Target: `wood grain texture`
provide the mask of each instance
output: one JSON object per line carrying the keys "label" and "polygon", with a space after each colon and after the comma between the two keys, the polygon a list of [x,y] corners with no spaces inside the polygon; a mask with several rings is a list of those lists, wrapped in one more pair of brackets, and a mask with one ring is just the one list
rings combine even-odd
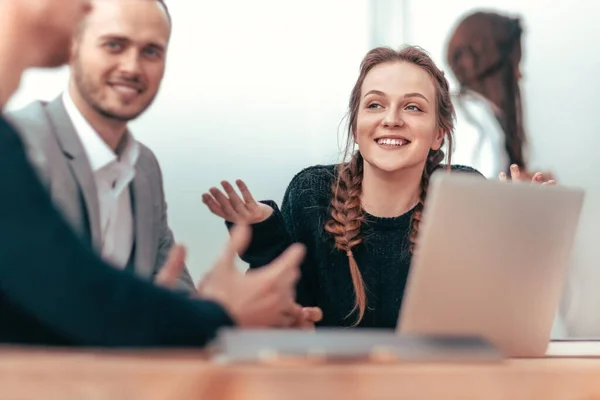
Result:
{"label": "wood grain texture", "polygon": [[297,363],[265,365],[221,365],[209,361],[206,353],[191,350],[187,351],[117,352],[0,348],[0,399],[90,400],[103,399],[119,400],[124,399],[178,399],[273,400],[290,399],[314,400],[322,399],[554,399],[600,400],[600,359],[563,359],[508,360],[499,364],[408,364],[396,363],[308,364]]}

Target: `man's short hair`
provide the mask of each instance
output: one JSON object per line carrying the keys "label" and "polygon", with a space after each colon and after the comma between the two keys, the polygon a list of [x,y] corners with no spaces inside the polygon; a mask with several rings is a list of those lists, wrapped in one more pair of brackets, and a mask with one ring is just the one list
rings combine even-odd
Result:
{"label": "man's short hair", "polygon": [[[159,3],[159,4],[164,10],[167,16],[168,21],[170,26],[172,26],[172,18],[168,7],[165,0],[149,0],[151,1],[155,1]],[[85,28],[86,20],[86,18],[83,18],[78,27],[75,33],[75,37],[78,38],[83,32]]]}

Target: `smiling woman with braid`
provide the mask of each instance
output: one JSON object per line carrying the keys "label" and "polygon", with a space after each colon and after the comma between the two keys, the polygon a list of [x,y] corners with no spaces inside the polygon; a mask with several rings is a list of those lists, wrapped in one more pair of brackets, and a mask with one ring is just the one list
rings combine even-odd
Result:
{"label": "smiling woman with braid", "polygon": [[280,253],[292,242],[301,242],[308,248],[297,292],[298,302],[307,308],[306,319],[309,324],[316,320],[318,326],[349,326],[395,328],[401,305],[414,245],[418,239],[419,224],[426,199],[429,178],[436,169],[452,169],[479,174],[475,170],[465,167],[443,165],[445,141],[451,150],[454,112],[446,79],[427,54],[415,46],[398,51],[387,48],[377,48],[370,51],[361,63],[360,74],[350,97],[348,140],[344,161],[350,155],[349,161],[336,165],[320,165],[306,168],[294,177],[286,191],[281,211],[273,201],[256,202],[243,182],[237,181],[242,199],[228,182],[222,182],[225,194],[215,187],[203,195],[203,201],[213,213],[225,219],[229,227],[235,223],[248,222],[253,224],[253,241],[242,258],[254,269],[266,264]]}

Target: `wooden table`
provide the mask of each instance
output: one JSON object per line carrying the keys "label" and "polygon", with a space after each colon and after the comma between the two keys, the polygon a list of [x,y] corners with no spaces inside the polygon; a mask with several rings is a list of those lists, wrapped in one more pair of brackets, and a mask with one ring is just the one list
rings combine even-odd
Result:
{"label": "wooden table", "polygon": [[192,351],[162,352],[118,352],[68,351],[16,348],[0,348],[0,399],[88,400],[105,399],[115,400],[152,399],[182,400],[189,399],[215,400],[220,399],[232,400],[355,399],[537,399],[570,399],[585,400],[600,399],[600,359],[561,359],[509,360],[499,364],[475,365],[443,364],[341,364],[274,366],[246,365],[221,365],[210,362],[204,353]]}

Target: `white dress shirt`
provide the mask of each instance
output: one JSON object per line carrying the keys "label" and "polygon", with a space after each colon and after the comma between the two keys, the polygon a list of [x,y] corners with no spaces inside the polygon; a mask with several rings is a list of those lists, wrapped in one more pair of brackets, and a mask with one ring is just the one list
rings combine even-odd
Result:
{"label": "white dress shirt", "polygon": [[109,147],[78,110],[67,90],[63,96],[64,105],[86,152],[95,180],[98,198],[102,243],[101,254],[104,259],[118,267],[125,267],[130,258],[134,241],[134,225],[129,186],[135,175],[135,164],[139,155],[139,145],[128,131],[125,137],[125,144],[119,156]]}

